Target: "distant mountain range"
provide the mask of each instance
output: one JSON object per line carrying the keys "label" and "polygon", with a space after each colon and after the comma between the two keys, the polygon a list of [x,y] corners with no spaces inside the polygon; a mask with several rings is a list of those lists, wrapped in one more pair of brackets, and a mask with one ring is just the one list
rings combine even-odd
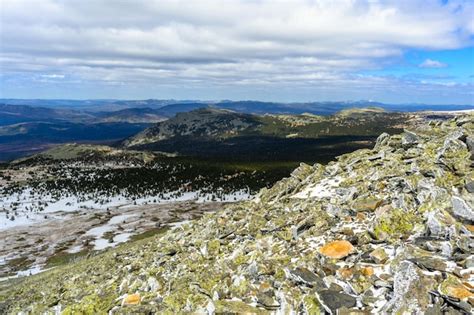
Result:
{"label": "distant mountain range", "polygon": [[268,113],[277,114],[299,114],[307,112],[319,115],[330,115],[347,108],[381,107],[389,111],[407,111],[409,112],[431,110],[441,110],[445,111],[474,109],[474,104],[457,105],[455,104],[445,104],[441,105],[410,103],[406,104],[387,104],[379,102],[363,100],[357,101],[289,103],[266,102],[256,101],[228,101],[230,100],[216,101],[176,100],[157,100],[153,99],[143,100],[43,100],[21,99],[0,99],[0,104],[17,105],[25,105],[37,107],[60,108],[90,113],[99,112],[111,112],[131,108],[147,108],[159,110],[158,114],[168,117],[174,116],[176,113],[188,111],[203,107],[212,106],[224,109],[247,113],[262,114]]}
{"label": "distant mountain range", "polygon": [[[147,127],[147,140],[140,139],[150,146],[153,133],[164,137],[167,129],[173,136],[180,135],[180,141],[176,142],[168,135],[166,149],[171,150],[173,146],[181,146],[181,152],[186,153],[195,150],[195,141],[191,147],[186,137],[196,137],[196,132],[213,132],[219,136],[236,133],[240,135],[262,137],[257,128],[271,129],[267,117],[263,120],[264,114],[277,115],[296,115],[307,114],[329,116],[345,110],[370,107],[392,112],[399,112],[429,110],[441,110],[445,111],[474,109],[473,105],[432,105],[416,104],[394,105],[368,101],[346,102],[280,103],[252,101],[209,101],[143,100],[38,100],[0,99],[0,161],[7,160],[40,151],[53,145],[70,142],[101,143],[113,144],[129,138],[127,141],[137,141]],[[272,124],[282,127],[287,136],[295,133],[273,120]],[[194,124],[178,121],[187,117],[198,121]],[[201,143],[201,153],[210,148],[208,143]],[[178,114],[191,112],[197,110],[205,110],[193,113],[189,116]],[[160,141],[158,148],[166,144]],[[226,148],[231,148],[234,144],[230,143]],[[247,137],[248,144],[253,142]],[[266,138],[274,134],[265,134]],[[258,141],[253,145],[262,145]],[[280,140],[274,143],[275,148]],[[167,120],[176,116],[175,120]],[[377,123],[371,126],[377,128]],[[158,133],[155,128],[161,128]],[[300,136],[305,133],[297,132]],[[351,128],[343,125],[342,128]]]}

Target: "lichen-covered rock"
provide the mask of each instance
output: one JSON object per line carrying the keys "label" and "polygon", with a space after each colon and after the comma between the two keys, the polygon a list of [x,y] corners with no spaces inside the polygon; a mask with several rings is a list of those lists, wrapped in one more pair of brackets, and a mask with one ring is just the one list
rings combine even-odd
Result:
{"label": "lichen-covered rock", "polygon": [[462,198],[457,196],[453,196],[452,198],[452,202],[453,212],[454,215],[466,220],[473,221],[474,223],[474,211],[472,207],[463,199]]}
{"label": "lichen-covered rock", "polygon": [[412,146],[417,144],[419,140],[419,136],[413,132],[411,131],[405,130],[402,137],[402,145],[406,148],[408,148]]}
{"label": "lichen-covered rock", "polygon": [[339,259],[343,258],[347,256],[353,252],[355,250],[353,245],[349,242],[344,240],[337,240],[324,245],[319,250],[320,253],[325,256],[330,258]]}
{"label": "lichen-covered rock", "polygon": [[448,212],[436,210],[431,212],[427,213],[427,218],[426,225],[428,232],[430,236],[439,237],[444,239],[448,239],[454,236],[456,232],[456,221]]}
{"label": "lichen-covered rock", "polygon": [[134,294],[126,295],[123,300],[122,305],[135,305],[140,303],[141,299],[140,294],[136,293]]}
{"label": "lichen-covered rock", "polygon": [[383,201],[379,199],[375,198],[363,198],[355,201],[352,207],[355,211],[374,211],[381,205]]}
{"label": "lichen-covered rock", "polygon": [[385,250],[383,248],[379,247],[378,247],[369,254],[370,258],[371,258],[378,264],[382,264],[386,262],[389,257]]}
{"label": "lichen-covered rock", "polygon": [[374,149],[377,150],[381,149],[384,146],[389,142],[390,136],[390,135],[386,133],[382,133],[376,140],[376,143]]}
{"label": "lichen-covered rock", "polygon": [[422,313],[426,311],[431,302],[430,291],[436,287],[436,281],[431,276],[424,273],[413,263],[409,261],[402,261],[399,266],[397,266],[394,278],[393,297],[383,308],[383,312],[394,314],[401,314],[405,313],[409,314],[418,313]]}
{"label": "lichen-covered rock", "polygon": [[445,295],[462,301],[466,301],[470,298],[474,298],[474,293],[470,291],[472,291],[472,286],[470,289],[466,286],[456,277],[450,274],[447,279],[443,281],[439,287],[439,292]]}
{"label": "lichen-covered rock", "polygon": [[301,165],[291,176],[260,192],[254,200],[234,204],[153,238],[142,240],[91,256],[65,267],[59,267],[0,288],[0,313],[22,313],[36,314],[62,312],[66,314],[180,313],[323,314],[409,314],[470,313],[474,302],[472,281],[473,249],[472,184],[474,180],[473,161],[474,117],[472,113],[453,120],[431,122],[419,121],[402,135],[381,135],[373,150],[366,149],[343,155],[326,165]]}
{"label": "lichen-covered rock", "polygon": [[350,295],[336,291],[330,290],[323,290],[318,292],[317,296],[319,301],[326,311],[330,314],[337,314],[337,311],[342,308],[350,308],[356,306],[356,298]]}

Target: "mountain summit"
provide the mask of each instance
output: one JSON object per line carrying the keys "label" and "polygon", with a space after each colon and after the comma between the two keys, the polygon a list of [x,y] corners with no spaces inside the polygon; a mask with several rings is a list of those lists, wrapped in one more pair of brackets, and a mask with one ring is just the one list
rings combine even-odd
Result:
{"label": "mountain summit", "polygon": [[0,309],[1,313],[24,312],[41,313],[49,311],[67,314],[84,313],[174,313],[181,312],[204,313],[270,313],[287,314],[294,312],[307,314],[424,313],[471,313],[474,300],[472,287],[474,202],[474,115],[465,115],[445,122],[437,121],[426,122],[396,135],[380,134],[374,149],[366,149],[343,155],[326,166],[301,164],[292,174],[269,189],[263,189],[254,200],[237,204],[178,227],[157,237],[121,247],[26,279],[0,291]]}

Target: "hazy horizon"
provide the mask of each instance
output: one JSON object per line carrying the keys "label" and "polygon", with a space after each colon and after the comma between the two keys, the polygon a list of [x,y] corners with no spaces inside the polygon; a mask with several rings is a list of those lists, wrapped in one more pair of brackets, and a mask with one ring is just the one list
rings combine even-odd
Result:
{"label": "hazy horizon", "polygon": [[394,104],[416,103],[435,104],[474,104],[474,2],[461,0],[405,1],[251,1],[237,0],[227,1],[224,7],[220,1],[96,1],[92,2],[47,0],[42,1],[20,0],[5,0],[1,2],[0,53],[0,97],[28,99],[147,99],[254,100],[284,102],[301,102],[373,99],[379,102]]}
{"label": "hazy horizon", "polygon": [[[76,101],[80,102],[97,101],[103,102],[108,101],[153,101],[183,102],[194,102],[205,103],[209,102],[210,104],[222,102],[252,102],[271,103],[288,105],[295,104],[311,104],[336,103],[341,104],[345,103],[352,104],[365,102],[372,103],[378,103],[386,105],[397,105],[414,106],[418,105],[441,106],[453,105],[454,106],[474,106],[474,99],[472,103],[421,103],[413,102],[387,103],[376,100],[321,100],[299,101],[276,101],[257,99],[192,99],[166,98],[140,98],[136,99],[132,98],[0,98],[0,102],[5,100],[26,101]],[[17,104],[8,104],[12,106]]]}

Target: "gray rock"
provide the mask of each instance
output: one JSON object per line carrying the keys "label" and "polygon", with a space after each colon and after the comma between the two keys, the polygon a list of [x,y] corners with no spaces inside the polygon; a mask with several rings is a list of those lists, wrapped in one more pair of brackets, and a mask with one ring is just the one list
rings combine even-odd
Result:
{"label": "gray rock", "polygon": [[405,130],[403,135],[402,138],[402,145],[404,148],[408,148],[418,144],[419,141],[419,137],[413,132],[406,130]]}
{"label": "gray rock", "polygon": [[355,297],[341,292],[330,290],[323,290],[318,293],[318,299],[321,304],[325,309],[325,310],[331,314],[337,314],[337,310],[343,308],[351,308],[355,306],[357,301]]}
{"label": "gray rock", "polygon": [[288,276],[294,281],[306,284],[311,286],[315,286],[318,288],[326,288],[326,286],[321,278],[314,273],[308,269],[303,267],[299,267],[295,269],[293,269],[288,271]]}
{"label": "gray rock", "polygon": [[456,216],[466,220],[473,221],[474,221],[474,211],[466,201],[459,197],[453,195],[452,200],[453,214]]}
{"label": "gray rock", "polygon": [[474,155],[474,138],[472,137],[467,137],[466,139],[466,143],[468,148],[472,155],[473,153]]}
{"label": "gray rock", "polygon": [[472,256],[467,257],[465,261],[465,268],[474,268],[474,255],[470,255]]}
{"label": "gray rock", "polygon": [[[444,157],[449,154],[446,153],[448,152],[456,152],[462,150],[464,150],[469,147],[464,142],[460,140],[458,140],[464,136],[464,135],[461,130],[457,130],[446,137],[442,147],[438,150],[437,155],[437,162],[443,164],[445,164]],[[471,154],[473,153],[471,150]]]}
{"label": "gray rock", "polygon": [[427,234],[430,236],[446,239],[452,238],[456,232],[455,224],[455,220],[447,212],[443,212],[438,210],[427,213],[427,217],[426,226],[429,233]]}
{"label": "gray rock", "polygon": [[274,296],[271,291],[269,292],[259,292],[257,295],[257,300],[258,304],[262,305],[265,309],[270,310],[276,310],[280,307],[280,303],[279,303],[275,300]]}
{"label": "gray rock", "polygon": [[474,193],[474,181],[472,181],[468,182],[465,186],[465,189],[470,193]]}
{"label": "gray rock", "polygon": [[448,139],[452,139],[464,141],[466,140],[466,136],[464,130],[461,128],[459,128],[449,134],[447,136]]}
{"label": "gray rock", "polygon": [[390,135],[386,133],[383,133],[377,138],[376,143],[374,147],[375,150],[379,150],[382,147],[388,144],[389,138],[390,140]]}
{"label": "gray rock", "polygon": [[382,313],[392,314],[395,313],[420,314],[427,310],[431,303],[430,290],[434,289],[437,284],[435,280],[423,274],[419,268],[414,263],[404,260],[397,266],[394,281],[393,297],[385,306],[382,311]]}
{"label": "gray rock", "polygon": [[436,256],[432,255],[434,256],[429,256],[417,257],[411,260],[414,262],[419,266],[423,266],[422,267],[431,271],[437,270],[440,271],[449,272],[453,271],[456,266],[457,265],[453,262],[447,261],[444,257],[440,257]]}

